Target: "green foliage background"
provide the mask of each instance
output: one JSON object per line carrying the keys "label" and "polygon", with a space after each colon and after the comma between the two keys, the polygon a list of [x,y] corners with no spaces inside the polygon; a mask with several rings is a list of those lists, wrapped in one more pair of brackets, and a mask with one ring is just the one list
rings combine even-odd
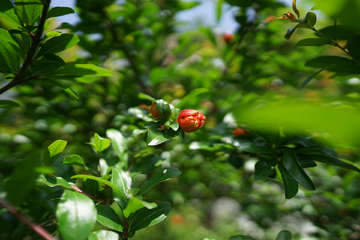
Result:
{"label": "green foliage background", "polygon": [[[257,239],[275,239],[281,230],[290,230],[294,239],[360,239],[360,218],[359,163],[358,137],[359,109],[359,43],[357,19],[353,19],[360,7],[359,1],[341,0],[331,5],[326,1],[297,1],[302,18],[316,2],[324,13],[318,15],[316,29],[332,26],[336,17],[337,24],[347,26],[346,31],[339,27],[338,44],[350,50],[350,56],[330,44],[298,43],[301,39],[318,37],[314,32],[298,27],[289,40],[283,39],[287,28],[294,27],[294,23],[275,19],[292,9],[277,1],[225,1],[230,5],[239,7],[235,19],[240,24],[234,40],[228,42],[211,27],[199,26],[192,31],[179,32],[176,27],[181,24],[174,17],[176,13],[197,6],[196,2],[131,0],[118,5],[115,0],[77,0],[75,9],[81,20],[73,26],[57,22],[55,17],[46,21],[44,33],[48,37],[38,54],[39,59],[31,64],[29,80],[2,95],[16,102],[0,102],[0,198],[5,198],[33,221],[58,238],[71,239],[63,234],[56,222],[67,215],[59,210],[66,202],[63,197],[75,200],[79,196],[63,186],[71,182],[88,194],[102,200],[124,219],[118,206],[111,205],[111,189],[101,188],[97,181],[70,178],[76,174],[89,175],[100,172],[102,179],[114,181],[117,169],[127,170],[135,188],[140,188],[158,169],[179,169],[183,174],[173,173],[170,180],[157,185],[143,195],[145,202],[167,204],[173,208],[162,223],[137,231],[132,239],[227,239],[236,235],[247,235]],[[207,118],[205,126],[194,133],[180,135],[180,130],[163,138],[165,142],[156,146],[148,146],[147,129],[158,129],[157,123],[148,111],[151,101],[141,93],[164,100],[176,108],[200,110]],[[307,168],[299,162],[287,169],[285,159],[275,169],[278,159],[270,159],[273,153],[284,148],[279,155],[293,159],[297,156],[309,156],[298,147],[312,147],[313,143],[329,156],[334,153],[340,167],[319,163]],[[0,239],[41,239],[38,235],[4,208],[0,208]],[[305,172],[307,188],[297,180],[287,189],[283,173],[295,168]],[[98,231],[110,229],[98,218],[88,236],[76,236],[80,239],[104,239]],[[68,142],[57,142],[67,145],[55,157],[47,156],[45,149],[58,139]],[[65,179],[65,183],[51,188],[43,183],[50,179],[39,179],[39,173],[49,177],[53,175]],[[62,57],[67,65],[57,59],[45,59],[46,42],[50,47],[59,44],[59,50],[47,53]],[[3,87],[14,76],[13,69],[1,69],[0,82]],[[1,31],[17,28],[1,14],[0,21]],[[347,58],[346,64],[316,58],[328,55]],[[248,129],[250,135],[234,137],[233,130],[239,126]],[[106,210],[95,209],[89,197],[82,199],[94,213]],[[26,19],[32,23],[23,30],[30,32],[38,19]],[[56,61],[56,69],[47,68],[47,61]],[[134,211],[146,217],[147,207]],[[170,119],[176,119],[178,112],[173,109]],[[250,10],[257,14],[254,19],[248,15]],[[281,136],[271,144],[266,140]],[[24,61],[19,48],[19,62]],[[99,159],[105,159],[107,170]],[[45,166],[37,162],[43,157]],[[292,196],[288,191],[298,189]],[[121,137],[114,140],[119,130]],[[307,85],[300,87],[308,77]],[[110,234],[108,239],[118,239]],[[325,70],[313,76],[320,69]]]}

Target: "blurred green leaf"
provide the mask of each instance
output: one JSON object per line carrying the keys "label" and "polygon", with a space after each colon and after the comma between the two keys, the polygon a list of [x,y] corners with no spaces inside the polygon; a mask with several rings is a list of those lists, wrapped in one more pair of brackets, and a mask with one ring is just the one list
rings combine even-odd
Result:
{"label": "blurred green leaf", "polygon": [[67,144],[67,141],[61,140],[56,140],[50,145],[48,147],[44,153],[43,156],[43,161],[45,166],[51,166],[57,159],[63,151],[65,148]]}
{"label": "blurred green leaf", "polygon": [[9,33],[9,32],[4,29],[0,29],[0,69],[3,69],[8,71],[14,73],[20,69],[20,57],[19,53],[21,52],[20,48],[16,42],[13,39]]}
{"label": "blurred green leaf", "polygon": [[[348,27],[350,26],[342,25],[335,25],[337,26],[331,25],[333,26],[328,26],[323,28],[318,31],[323,34],[330,39],[336,40],[348,40],[350,36],[355,32]],[[319,35],[318,35],[319,37],[321,36]],[[335,35],[335,39],[334,38]]]}
{"label": "blurred green leaf", "polygon": [[157,204],[155,203],[149,203],[141,200],[134,197],[130,197],[129,201],[124,211],[123,211],[125,218],[129,218],[130,215],[140,209],[144,207],[145,207],[148,209],[152,209],[157,207]]}
{"label": "blurred green leaf", "polygon": [[126,151],[127,145],[126,139],[123,136],[118,130],[114,129],[110,129],[106,130],[106,135],[111,141],[112,146],[116,154],[125,165],[126,166],[127,166],[128,156]]}
{"label": "blurred green leaf", "polygon": [[286,230],[281,230],[283,231],[280,231],[278,235],[276,240],[292,240],[292,236],[290,232]]}
{"label": "blurred green leaf", "polygon": [[188,102],[194,100],[192,99],[196,99],[198,95],[206,93],[210,92],[209,91],[209,89],[203,88],[198,88],[193,90],[178,103],[175,107],[180,109],[185,108],[186,104],[188,104]]}
{"label": "blurred green leaf", "polygon": [[138,195],[142,195],[143,194],[149,190],[154,186],[159,183],[163,181],[165,181],[178,176],[181,174],[181,170],[180,172],[177,168],[169,167],[171,168],[165,168],[161,169],[151,176],[141,187],[138,193]]}
{"label": "blurred green leaf", "polygon": [[14,101],[10,100],[0,100],[0,108],[4,108],[7,109],[15,107],[20,107],[22,106],[18,103]]}
{"label": "blurred green leaf", "polygon": [[295,47],[304,46],[322,46],[326,44],[331,44],[328,40],[321,38],[306,38],[308,39],[303,39],[298,42],[295,46]]}
{"label": "blurred green leaf", "polygon": [[100,137],[97,133],[95,133],[94,138],[95,144],[95,148],[98,153],[102,152],[107,149],[110,145],[110,141],[109,139]]}
{"label": "blurred green leaf", "polygon": [[284,37],[286,39],[290,39],[292,35],[295,31],[296,29],[299,25],[295,25],[297,26],[288,29]]}
{"label": "blurred green leaf", "polygon": [[45,184],[50,187],[62,186],[63,187],[70,189],[72,189],[71,185],[64,179],[61,177],[56,177],[48,175],[40,175],[37,180],[37,182]]}
{"label": "blurred green leaf", "polygon": [[1,4],[0,5],[0,16],[5,22],[5,24],[7,24],[9,28],[16,29],[20,26],[22,26],[18,16],[16,15],[14,6],[10,0],[3,0]]}
{"label": "blurred green leaf", "polygon": [[148,95],[143,93],[139,93],[138,96],[139,100],[140,99],[148,100],[154,102],[156,101],[156,99]]}
{"label": "blurred green leaf", "polygon": [[264,160],[259,160],[255,165],[255,169],[254,180],[258,180],[269,176],[273,174],[275,170],[273,168],[268,162]]}
{"label": "blurred green leaf", "polygon": [[221,18],[222,12],[222,7],[224,0],[217,0],[216,5],[216,18],[217,22],[219,22]]}
{"label": "blurred green leaf", "polygon": [[100,204],[96,206],[97,212],[97,221],[104,226],[108,228],[119,232],[123,232],[123,228],[122,223],[120,218],[116,213],[110,206],[102,204]]}
{"label": "blurred green leaf", "polygon": [[128,173],[115,168],[113,168],[112,171],[112,175],[111,182],[121,191],[120,195],[118,192],[113,192],[115,202],[117,202],[123,211],[125,209],[131,196],[130,191],[131,187],[132,189],[133,184],[132,180],[129,174]]}
{"label": "blurred green leaf", "polygon": [[295,152],[293,149],[288,148],[284,148],[283,151],[283,157],[282,159],[283,165],[287,171],[291,176],[292,177],[305,188],[309,190],[315,190],[315,187],[312,181],[309,177],[305,172],[299,163]]}
{"label": "blurred green leaf", "polygon": [[237,236],[233,236],[228,239],[230,240],[256,240],[253,238],[248,236],[242,235],[235,235]]}
{"label": "blurred green leaf", "polygon": [[69,14],[75,13],[75,12],[72,8],[68,7],[55,7],[50,9],[47,15],[47,19],[54,17],[57,17]]}
{"label": "blurred green leaf", "polygon": [[66,50],[67,49],[75,45],[79,40],[79,39],[76,35],[68,33],[64,33],[59,36],[53,37],[45,42],[42,46],[37,54],[37,58],[46,54],[55,53]]}
{"label": "blurred green leaf", "polygon": [[24,24],[25,22],[25,26],[33,26],[36,20],[39,18],[43,8],[43,5],[38,2],[36,3],[35,1],[31,0],[16,0],[15,5],[15,11],[17,15]]}
{"label": "blurred green leaf", "polygon": [[353,34],[355,35],[351,35],[347,42],[346,47],[346,48],[349,52],[350,55],[354,58],[358,60],[360,60],[360,34]]}
{"label": "blurred green leaf", "polygon": [[285,191],[285,195],[286,199],[290,199],[296,195],[298,191],[298,183],[287,171],[284,167],[282,162],[279,162],[278,165],[284,184]]}
{"label": "blurred green leaf", "polygon": [[110,231],[104,230],[100,230],[92,233],[88,236],[88,240],[119,240],[119,235],[117,233]]}
{"label": "blurred green leaf", "polygon": [[40,165],[39,156],[35,153],[31,153],[26,156],[25,159],[19,162],[15,165],[15,169],[10,178],[4,184],[4,189],[6,193],[6,198],[12,205],[16,207],[23,203],[31,191],[36,180],[39,174],[35,171],[36,167]]}
{"label": "blurred green leaf", "polygon": [[315,13],[311,12],[307,12],[307,13],[304,19],[301,19],[300,23],[301,21],[301,23],[306,25],[312,27],[316,24],[317,18]]}
{"label": "blurred green leaf", "polygon": [[300,154],[297,154],[297,156],[299,163],[300,164],[302,168],[305,168],[314,167],[318,165],[308,156]]}
{"label": "blurred green leaf", "polygon": [[67,240],[85,240],[91,231],[96,221],[96,210],[93,201],[89,198],[83,194],[69,190],[65,190],[57,207],[56,211],[57,225],[62,239]]}
{"label": "blurred green leaf", "polygon": [[138,230],[143,228],[152,226],[164,220],[170,212],[171,208],[169,205],[162,203],[157,203],[157,208],[151,209],[144,208],[137,211],[134,215],[132,223],[130,228],[130,232],[134,232]]}

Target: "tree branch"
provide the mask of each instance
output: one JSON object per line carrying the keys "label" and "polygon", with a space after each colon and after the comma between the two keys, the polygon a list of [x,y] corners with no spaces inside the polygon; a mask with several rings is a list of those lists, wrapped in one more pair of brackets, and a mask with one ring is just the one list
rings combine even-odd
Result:
{"label": "tree branch", "polygon": [[25,79],[25,75],[26,71],[31,64],[35,55],[38,46],[42,39],[42,35],[46,19],[47,13],[49,9],[51,0],[45,0],[40,20],[36,34],[32,39],[32,43],[28,51],[22,66],[21,67],[18,72],[13,75],[15,75],[11,82],[6,85],[2,88],[0,90],[0,95],[5,92],[14,87],[20,84],[24,83],[28,81],[28,79]]}
{"label": "tree branch", "polygon": [[56,238],[52,237],[49,232],[48,232],[42,227],[41,226],[34,223],[30,220],[27,217],[17,210],[4,200],[0,198],[0,205],[7,209],[10,213],[22,221],[29,226],[38,234],[46,240],[56,240]]}

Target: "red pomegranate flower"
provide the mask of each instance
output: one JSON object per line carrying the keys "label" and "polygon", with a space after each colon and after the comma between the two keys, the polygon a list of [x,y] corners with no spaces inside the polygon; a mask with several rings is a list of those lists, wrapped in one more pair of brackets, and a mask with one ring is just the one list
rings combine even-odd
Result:
{"label": "red pomegranate flower", "polygon": [[200,114],[199,111],[192,109],[186,109],[182,111],[181,112],[177,120],[180,126],[183,131],[188,133],[193,132],[199,129],[204,126],[206,118],[206,116],[203,116],[203,113]]}

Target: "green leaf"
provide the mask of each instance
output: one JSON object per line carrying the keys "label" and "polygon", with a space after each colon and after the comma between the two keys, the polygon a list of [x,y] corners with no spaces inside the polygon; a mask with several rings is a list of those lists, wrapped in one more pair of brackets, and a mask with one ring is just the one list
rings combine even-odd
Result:
{"label": "green leaf", "polygon": [[[107,185],[113,189],[117,194],[123,195],[123,192],[116,186],[112,183],[108,181],[101,178],[90,175],[86,175],[78,174],[80,175],[75,175],[71,177],[71,179],[76,178],[81,178],[85,180],[87,179],[91,179],[103,184]],[[126,198],[124,195],[123,198]]]}
{"label": "green leaf", "polygon": [[[343,25],[335,25],[337,26],[332,25],[321,29],[318,31],[323,34],[330,39],[336,40],[348,40],[351,35],[354,34],[354,31],[349,28],[349,26]],[[319,35],[318,35],[319,37],[321,36]],[[334,38],[335,35],[335,39]]]}
{"label": "green leaf", "polygon": [[25,25],[23,26],[33,26],[36,20],[39,19],[43,8],[43,5],[35,2],[32,0],[17,0],[15,3],[15,11],[17,15],[20,19]]}
{"label": "green leaf", "polygon": [[176,122],[171,122],[168,124],[171,129],[175,131],[177,131],[179,128],[179,124]]}
{"label": "green leaf", "polygon": [[156,170],[157,168],[155,165],[160,162],[162,161],[162,159],[159,155],[155,154],[148,154],[144,156],[143,155],[140,159],[136,159],[136,161],[134,165],[131,169],[131,176],[134,176],[141,173],[142,174],[147,174]]}
{"label": "green leaf", "polygon": [[284,184],[285,192],[285,197],[288,199],[290,199],[296,195],[298,191],[298,182],[293,178],[290,175],[284,167],[282,162],[279,162],[278,165]]}
{"label": "green leaf", "polygon": [[88,236],[88,240],[119,240],[119,235],[117,233],[110,231],[104,230],[100,230],[92,233]]}
{"label": "green leaf", "polygon": [[306,168],[313,167],[317,166],[317,165],[309,156],[300,154],[301,155],[297,154],[297,156],[299,163],[300,164],[302,168]]}
{"label": "green leaf", "polygon": [[57,206],[56,212],[57,224],[58,229],[63,240],[85,240],[91,231],[96,221],[96,210],[93,201],[85,195],[80,193],[71,191],[69,190],[65,190],[62,196],[60,201]]}
{"label": "green leaf", "polygon": [[110,145],[110,141],[109,139],[100,137],[96,132],[94,138],[95,144],[95,148],[98,153],[99,153],[107,149]]}
{"label": "green leaf", "polygon": [[26,198],[30,193],[37,178],[39,174],[36,172],[36,168],[40,165],[39,157],[36,153],[32,153],[27,155],[25,159],[19,162],[15,165],[15,169],[12,173],[10,178],[4,183],[4,187],[6,194],[7,199],[12,205],[16,207],[23,203],[26,199]]}
{"label": "green leaf", "polygon": [[0,5],[0,17],[8,27],[12,29],[16,29],[20,26],[22,26],[22,25],[18,17],[15,12],[15,9],[13,5],[10,0],[2,0],[1,4]]}
{"label": "green leaf", "polygon": [[79,39],[76,35],[68,33],[64,33],[59,36],[55,37],[53,37],[45,42],[40,49],[37,55],[37,58],[46,54],[55,53],[66,50],[67,49],[75,45],[79,40]]}
{"label": "green leaf", "polygon": [[38,183],[42,183],[47,185],[47,186],[52,187],[61,186],[70,189],[72,189],[72,186],[64,179],[60,177],[56,177],[48,175],[40,175],[37,180]]}
{"label": "green leaf", "polygon": [[300,21],[301,23],[311,27],[313,27],[316,23],[317,18],[315,13],[312,12],[308,12],[305,17],[305,18]]}
{"label": "green leaf", "polygon": [[160,144],[166,141],[170,140],[170,136],[166,133],[163,131],[159,130],[157,126],[151,126],[149,129],[148,127],[147,143],[150,146],[155,146]]}
{"label": "green leaf", "polygon": [[316,72],[310,76],[306,78],[299,88],[301,89],[307,85],[311,80],[321,72],[325,70],[326,69],[320,69],[320,70]]}
{"label": "green leaf", "polygon": [[230,240],[256,240],[253,238],[248,236],[242,235],[235,235],[237,236],[233,236],[228,239]]}
{"label": "green leaf", "polygon": [[284,38],[288,40],[289,38],[290,40],[290,38],[295,31],[296,29],[299,25],[295,25],[297,26],[288,29],[284,37]]}
{"label": "green leaf", "polygon": [[156,100],[156,99],[148,95],[143,93],[139,93],[138,96],[139,99],[150,100],[148,101],[155,102]]}
{"label": "green leaf", "polygon": [[219,22],[221,18],[222,12],[222,7],[224,0],[217,0],[216,7],[216,18],[217,22]]}
{"label": "green leaf", "polygon": [[122,223],[120,218],[116,213],[110,206],[102,204],[100,204],[96,206],[97,212],[97,221],[104,226],[108,228],[119,232],[123,232],[123,228]]}
{"label": "green leaf", "polygon": [[144,207],[145,207],[148,209],[152,209],[157,207],[157,204],[155,203],[150,203],[146,202],[134,197],[131,197],[124,211],[123,211],[125,218],[129,218],[130,215],[140,209]]}
{"label": "green leaf", "polygon": [[296,0],[293,0],[292,3],[292,7],[294,11],[298,17],[299,19],[300,17],[300,13],[298,9],[297,8],[296,4]]}
{"label": "green leaf", "polygon": [[142,195],[143,194],[149,190],[154,186],[159,183],[163,181],[165,181],[178,176],[181,174],[181,170],[180,172],[177,168],[169,167],[171,168],[165,168],[161,169],[151,176],[141,187],[138,193],[138,195]]}
{"label": "green leaf", "polygon": [[3,108],[7,109],[15,107],[20,107],[22,106],[18,103],[14,101],[8,100],[0,100],[0,109]]}
{"label": "green leaf", "polygon": [[268,161],[263,160],[259,160],[255,165],[255,169],[254,180],[258,180],[269,176],[273,174],[274,174],[275,169],[274,171],[273,167],[268,163]]}
{"label": "green leaf", "polygon": [[124,210],[125,209],[127,205],[131,195],[130,190],[132,187],[133,183],[131,178],[129,174],[128,173],[115,168],[113,168],[112,171],[112,176],[111,181],[121,192],[120,194],[116,192],[113,193],[114,197],[114,200],[118,203],[122,210]]}
{"label": "green leaf", "polygon": [[134,217],[130,228],[130,232],[134,232],[138,230],[143,228],[152,226],[164,220],[170,212],[171,208],[169,205],[162,203],[157,203],[158,207],[153,209],[149,209],[145,208],[141,209],[134,214]]}
{"label": "green leaf", "polygon": [[13,38],[11,36],[8,31],[4,29],[0,29],[0,68],[13,73],[17,72],[20,68],[20,57],[19,53],[21,52],[20,48]]}
{"label": "green leaf", "polygon": [[286,230],[281,230],[283,231],[280,231],[278,235],[276,240],[292,240],[292,236],[290,232]]}
{"label": "green leaf", "polygon": [[315,190],[315,187],[313,183],[309,177],[305,172],[299,163],[296,154],[294,150],[289,148],[284,148],[283,151],[283,157],[282,159],[283,165],[287,171],[291,176],[292,177],[305,188],[309,190]]}
{"label": "green leaf", "polygon": [[62,16],[65,15],[75,13],[75,12],[72,8],[68,7],[53,7],[55,8],[51,8],[47,14],[47,19],[49,18]]}
{"label": "green leaf", "polygon": [[[85,76],[112,76],[113,74],[112,72],[104,68],[98,67],[92,64],[85,64],[67,63],[67,64],[53,72],[51,76],[55,76],[59,78],[64,78],[62,79],[66,80],[68,76],[70,78],[67,80],[71,80],[72,77],[76,80],[81,80],[86,83],[86,78],[82,77]],[[53,39],[56,37],[52,38]]]}
{"label": "green leaf", "polygon": [[112,146],[116,154],[120,159],[120,160],[124,162],[127,167],[128,156],[127,151],[126,153],[127,145],[127,141],[119,131],[115,129],[108,129],[106,132],[106,136],[111,140]]}
{"label": "green leaf", "polygon": [[79,155],[74,154],[66,157],[62,162],[63,164],[70,165],[74,165],[83,167],[85,170],[90,172],[94,174],[97,174],[94,170],[86,166],[83,160]]}
{"label": "green leaf", "polygon": [[308,39],[303,39],[298,42],[295,46],[295,47],[304,46],[322,46],[326,44],[330,44],[331,46],[331,44],[328,40],[321,38],[306,38]]}
{"label": "green leaf", "polygon": [[21,55],[19,55],[23,58],[25,58],[25,56],[30,48],[32,40],[29,34],[20,30],[11,29],[9,32],[14,41],[16,42],[19,47],[20,51],[21,49]]}
{"label": "green leaf", "polygon": [[63,151],[67,144],[67,141],[61,140],[57,140],[50,145],[48,147],[44,153],[43,156],[43,161],[45,166],[51,166],[56,160]]}
{"label": "green leaf", "polygon": [[351,35],[347,42],[346,47],[346,48],[349,52],[350,55],[354,58],[360,60],[360,34],[353,34],[355,35]]}
{"label": "green leaf", "polygon": [[357,62],[353,60],[344,57],[332,56],[321,56],[310,60],[305,63],[305,66],[309,67],[320,68],[330,71],[345,75],[358,74],[360,74],[360,68]]}
{"label": "green leaf", "polygon": [[187,102],[193,101],[191,100],[196,99],[197,96],[201,94],[208,93],[209,91],[209,89],[205,88],[198,88],[193,90],[178,103],[175,107],[181,109],[189,103]]}
{"label": "green leaf", "polygon": [[304,154],[316,161],[322,162],[331,165],[336,166],[355,171],[360,172],[360,169],[350,164],[343,161],[339,160],[336,154],[329,150],[314,147],[310,147],[308,148],[302,148],[298,150],[297,151],[298,154]]}

